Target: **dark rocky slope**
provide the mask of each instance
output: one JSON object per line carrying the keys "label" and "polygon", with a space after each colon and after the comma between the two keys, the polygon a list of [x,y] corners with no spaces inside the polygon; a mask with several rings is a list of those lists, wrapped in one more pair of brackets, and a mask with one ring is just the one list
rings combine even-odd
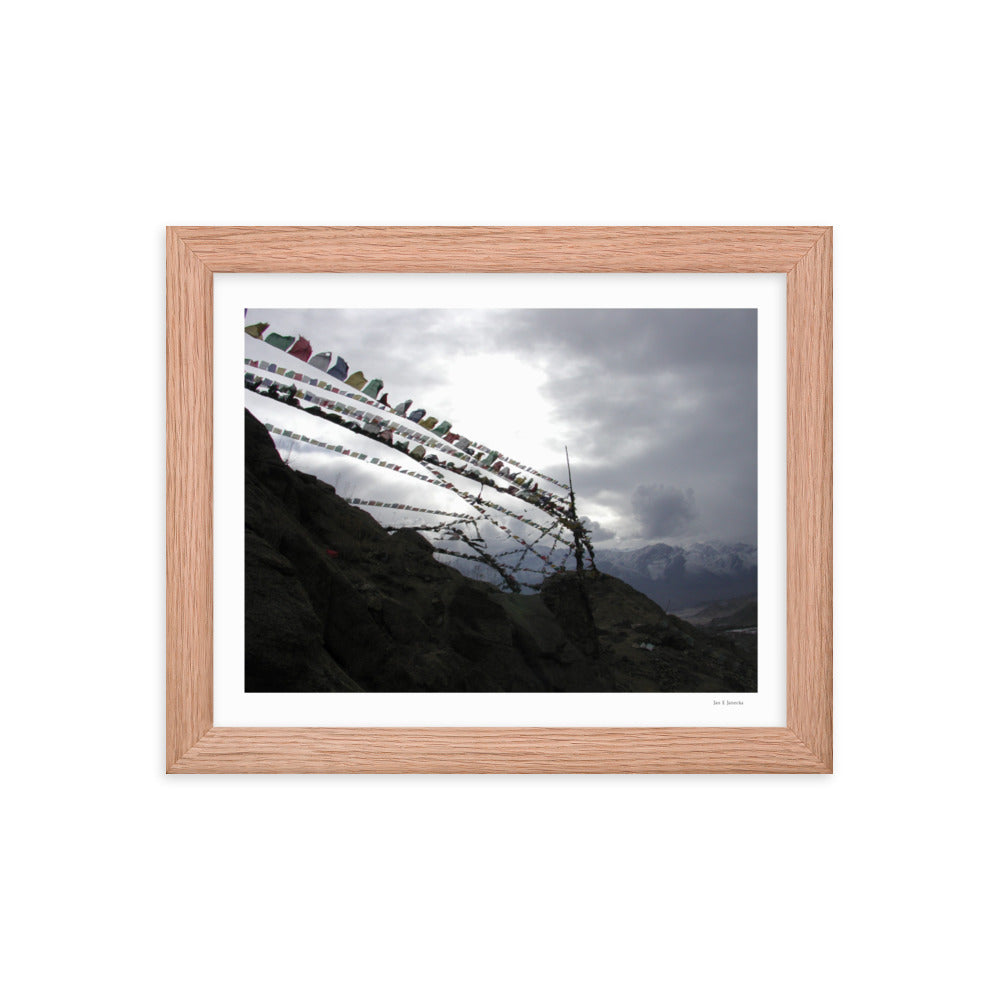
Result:
{"label": "dark rocky slope", "polygon": [[507,594],[437,562],[427,541],[414,531],[387,532],[368,514],[342,501],[330,485],[284,466],[264,426],[245,413],[245,588],[246,690],[251,691],[701,691],[734,692],[756,690],[755,654],[663,612],[654,602],[614,577],[596,573],[583,579],[570,572],[549,578],[540,594]]}

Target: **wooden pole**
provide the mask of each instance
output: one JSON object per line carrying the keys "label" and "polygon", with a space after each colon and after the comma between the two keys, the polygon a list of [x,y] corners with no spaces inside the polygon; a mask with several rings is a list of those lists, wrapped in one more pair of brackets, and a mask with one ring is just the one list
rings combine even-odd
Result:
{"label": "wooden pole", "polygon": [[575,503],[575,494],[573,489],[570,462],[568,452],[568,446],[565,447],[570,494],[570,514],[572,521],[572,529],[574,541],[574,553],[578,575],[583,573],[583,548],[581,536],[581,528],[577,517]]}

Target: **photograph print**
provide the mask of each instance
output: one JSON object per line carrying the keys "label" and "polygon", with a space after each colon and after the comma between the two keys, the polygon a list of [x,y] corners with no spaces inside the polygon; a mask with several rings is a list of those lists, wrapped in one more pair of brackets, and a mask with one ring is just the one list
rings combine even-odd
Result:
{"label": "photograph print", "polygon": [[245,690],[249,692],[755,692],[757,680],[757,311],[750,309],[245,309]]}

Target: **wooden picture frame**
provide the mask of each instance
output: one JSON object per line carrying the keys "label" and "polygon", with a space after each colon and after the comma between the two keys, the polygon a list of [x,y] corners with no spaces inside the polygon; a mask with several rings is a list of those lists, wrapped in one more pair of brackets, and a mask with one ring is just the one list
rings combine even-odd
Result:
{"label": "wooden picture frame", "polygon": [[[729,772],[832,773],[832,229],[828,227],[547,227],[543,228],[169,227],[166,233],[167,438],[167,592],[166,733],[167,773],[500,772]],[[787,275],[787,723],[785,727],[717,728],[224,728],[213,726],[213,649],[212,440],[213,274],[236,272],[767,272]]]}

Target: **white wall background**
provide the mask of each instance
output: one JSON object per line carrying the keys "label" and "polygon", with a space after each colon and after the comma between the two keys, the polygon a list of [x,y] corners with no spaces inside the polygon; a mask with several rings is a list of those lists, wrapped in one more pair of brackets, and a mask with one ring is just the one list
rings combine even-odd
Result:
{"label": "white wall background", "polygon": [[[20,5],[5,15],[3,241],[6,463],[4,739],[8,996],[19,997],[480,997],[983,996],[988,992],[996,908],[993,741],[996,688],[996,74],[988,5],[780,4],[243,4],[202,2],[147,6],[121,3]],[[836,225],[836,774],[832,777],[276,777],[167,778],[163,775],[164,225],[193,223],[830,224]],[[45,382],[26,366],[55,359],[70,396],[38,406]]]}

